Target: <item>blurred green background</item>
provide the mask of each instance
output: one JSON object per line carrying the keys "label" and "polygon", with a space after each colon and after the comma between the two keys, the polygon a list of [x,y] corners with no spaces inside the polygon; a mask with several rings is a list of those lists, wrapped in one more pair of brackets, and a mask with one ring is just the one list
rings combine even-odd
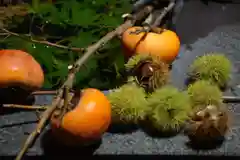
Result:
{"label": "blurred green background", "polygon": [[[44,89],[57,89],[64,81],[68,73],[68,65],[72,64],[77,59],[83,54],[71,51],[60,49],[46,45],[31,42],[31,38],[37,40],[46,41],[70,47],[76,47],[85,48],[97,41],[107,33],[113,30],[124,21],[121,17],[122,14],[130,11],[131,5],[129,0],[123,0],[119,1],[115,0],[97,0],[93,1],[89,0],[58,0],[54,2],[50,1],[44,2],[40,2],[40,0],[33,0],[31,4],[15,5],[9,6],[1,9],[0,16],[0,26],[18,34],[22,37],[10,36],[6,34],[0,33],[0,45],[1,49],[20,49],[26,51],[35,57],[37,61],[41,64],[45,74],[45,78]],[[123,78],[121,72],[124,66],[124,58],[122,53],[119,39],[116,38],[108,43],[90,58],[86,64],[76,75],[75,87],[78,88],[95,87],[103,90],[116,86]]]}

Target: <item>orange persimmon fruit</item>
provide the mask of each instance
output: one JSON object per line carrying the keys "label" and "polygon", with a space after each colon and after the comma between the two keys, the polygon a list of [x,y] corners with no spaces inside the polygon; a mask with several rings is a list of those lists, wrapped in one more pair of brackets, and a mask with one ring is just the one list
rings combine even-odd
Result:
{"label": "orange persimmon fruit", "polygon": [[[137,34],[131,33],[136,31],[137,30],[142,29],[142,27],[136,26],[129,28],[122,34],[121,40],[124,53],[125,57],[129,58],[130,57],[136,54],[150,54],[159,56],[163,61],[169,63],[173,62],[176,58],[179,52],[180,48],[180,42],[179,38],[176,33],[170,30],[164,29],[160,33],[156,33],[152,32],[146,33],[143,32],[139,34]],[[157,28],[157,30],[161,31],[161,28]]]}
{"label": "orange persimmon fruit", "polygon": [[0,61],[1,65],[0,70],[0,87],[4,88],[5,87],[13,87],[11,86],[17,87],[15,86],[28,90],[32,90],[41,88],[44,82],[44,73],[39,63],[28,53],[21,50],[7,49],[3,49],[5,50],[0,50]]}
{"label": "orange persimmon fruit", "polygon": [[103,134],[108,128],[111,122],[111,105],[109,101],[105,95],[100,91],[96,89],[92,88],[87,88],[82,91],[80,95],[78,95],[78,100],[74,106],[74,108],[65,114],[60,121],[53,116],[52,116],[51,120],[51,124],[52,132],[56,139],[65,145],[70,146],[78,146],[91,144],[93,142],[100,140]]}

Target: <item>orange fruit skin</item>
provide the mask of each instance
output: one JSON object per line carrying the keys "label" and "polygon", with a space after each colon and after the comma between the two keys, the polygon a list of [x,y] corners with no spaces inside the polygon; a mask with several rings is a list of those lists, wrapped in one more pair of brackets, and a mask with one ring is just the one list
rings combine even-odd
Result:
{"label": "orange fruit skin", "polygon": [[59,126],[57,120],[53,118],[51,120],[51,124],[53,133],[56,137],[58,139],[66,145],[72,146],[79,145],[84,145],[100,139],[105,132],[108,128],[111,122],[111,105],[106,96],[100,91],[92,88],[87,89],[83,90],[80,101],[73,110],[65,114]]}
{"label": "orange fruit skin", "polygon": [[36,89],[41,88],[44,82],[44,74],[42,69],[39,63],[29,54],[23,51],[19,50],[8,49],[6,50],[0,50],[0,61],[1,65],[0,70],[0,87],[6,87],[14,85],[15,86],[19,86],[28,89]]}
{"label": "orange fruit skin", "polygon": [[122,35],[121,41],[125,56],[129,58],[135,54],[150,54],[161,57],[162,60],[169,63],[173,62],[176,58],[179,52],[180,48],[180,41],[176,33],[172,31],[168,30],[165,30],[161,33],[155,33],[151,32],[147,33],[146,37],[144,38],[145,33],[135,34],[130,34],[130,32],[135,31],[138,29],[142,29],[142,27],[135,26],[135,27],[128,28]]}

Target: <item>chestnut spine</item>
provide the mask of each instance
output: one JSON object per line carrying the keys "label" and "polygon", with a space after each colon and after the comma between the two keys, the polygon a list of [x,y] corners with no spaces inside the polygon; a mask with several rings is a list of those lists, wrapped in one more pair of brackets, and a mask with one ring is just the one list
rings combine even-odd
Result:
{"label": "chestnut spine", "polygon": [[155,129],[162,131],[179,131],[184,124],[189,118],[189,114],[192,110],[190,103],[189,98],[186,92],[182,92],[180,91],[176,88],[172,86],[165,86],[161,88],[156,90],[147,98],[149,110],[148,115],[150,121]]}
{"label": "chestnut spine", "polygon": [[189,74],[190,78],[194,81],[199,80],[206,80],[212,82],[212,83],[217,85],[221,88],[222,88],[226,87],[227,83],[228,82],[230,78],[232,65],[230,61],[225,55],[217,53],[209,53],[209,54],[199,57],[194,61],[190,67],[191,72],[190,70]]}
{"label": "chestnut spine", "polygon": [[120,87],[110,91],[110,92],[107,96],[112,106],[112,114],[113,122],[127,124],[137,124],[137,123],[145,118],[147,107],[146,95],[144,89],[140,87],[136,84],[132,82],[130,82]]}
{"label": "chestnut spine", "polygon": [[137,83],[145,89],[146,91],[151,92],[158,88],[160,88],[165,85],[169,82],[169,65],[162,61],[159,56],[150,55],[142,54],[137,54],[129,59],[129,60],[125,65],[127,72],[131,74],[130,75],[135,77]]}

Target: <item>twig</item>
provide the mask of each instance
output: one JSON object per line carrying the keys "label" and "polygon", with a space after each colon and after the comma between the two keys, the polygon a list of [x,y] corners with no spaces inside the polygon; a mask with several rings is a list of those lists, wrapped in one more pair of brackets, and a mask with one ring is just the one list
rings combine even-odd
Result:
{"label": "twig", "polygon": [[152,27],[156,27],[160,24],[161,24],[162,19],[167,15],[167,13],[171,11],[175,5],[175,1],[171,1],[173,2],[170,2],[168,6],[165,8],[164,8],[162,12],[157,18],[153,24]]}
{"label": "twig", "polygon": [[68,111],[69,106],[69,102],[72,100],[73,96],[74,95],[70,95],[70,88],[69,90],[68,86],[65,86],[63,89],[63,97],[64,99],[63,104],[62,106],[58,108],[58,112],[55,112],[54,115],[57,119],[60,123],[61,122],[64,116],[69,110]]}
{"label": "twig", "polygon": [[158,33],[159,31],[160,30],[155,28],[160,24],[161,24],[162,19],[167,15],[167,13],[171,11],[175,5],[175,1],[171,1],[167,7],[163,9],[163,11],[161,13],[156,19],[152,25],[147,23],[143,24],[143,28],[130,33],[135,34],[139,34],[143,32],[145,32],[146,33],[151,31],[152,30],[154,32]]}
{"label": "twig", "polygon": [[10,34],[8,33],[0,33],[0,36],[8,36]]}
{"label": "twig", "polygon": [[41,112],[38,110],[36,110],[35,113],[36,116],[38,121],[41,119]]}
{"label": "twig", "polygon": [[33,95],[56,95],[57,93],[57,91],[53,90],[46,91],[42,90],[44,91],[39,90],[41,91],[35,91],[30,94]]}
{"label": "twig", "polygon": [[44,40],[37,40],[30,38],[31,39],[21,36],[20,34],[12,32],[4,28],[0,28],[2,31],[13,36],[20,38],[27,41],[37,43],[46,45],[58,48],[72,51],[77,52],[84,52],[85,50],[84,48],[70,47],[54,43],[49,42]]}
{"label": "twig", "polygon": [[34,106],[24,105],[10,104],[3,104],[3,107],[6,108],[14,108],[25,109],[30,110],[28,109],[33,110],[45,110],[49,107],[45,106]]}
{"label": "twig", "polygon": [[22,148],[18,155],[17,154],[16,160],[21,160],[25,153],[28,149],[34,142],[38,135],[39,135],[46,124],[46,123],[60,103],[63,96],[63,88],[68,87],[68,88],[72,88],[75,75],[86,61],[87,61],[90,56],[102,46],[110,40],[116,36],[121,34],[128,28],[134,25],[134,24],[136,20],[140,20],[144,15],[149,13],[151,12],[153,8],[149,6],[147,6],[140,12],[133,16],[134,20],[128,20],[123,24],[117,28],[113,31],[107,34],[97,42],[94,44],[88,47],[85,54],[78,60],[77,60],[73,66],[74,66],[71,72],[69,73],[66,81],[58,91],[58,93],[56,97],[53,101],[51,107],[48,108],[42,115],[42,117],[37,126],[35,130],[30,134]]}

